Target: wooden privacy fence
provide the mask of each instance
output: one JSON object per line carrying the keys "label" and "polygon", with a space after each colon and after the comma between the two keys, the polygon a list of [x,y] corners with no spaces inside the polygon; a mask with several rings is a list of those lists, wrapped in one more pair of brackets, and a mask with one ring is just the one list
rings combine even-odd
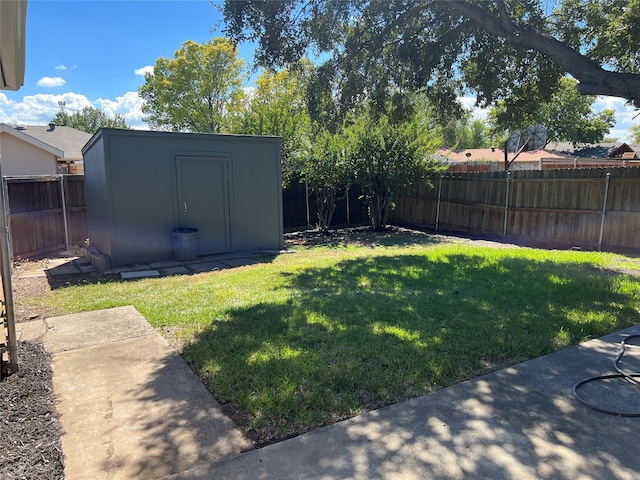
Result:
{"label": "wooden privacy fence", "polygon": [[599,169],[559,170],[443,174],[432,180],[434,187],[421,186],[416,193],[398,200],[393,220],[398,223],[432,227],[436,230],[465,232],[512,239],[517,241],[540,245],[562,247],[572,246],[613,250],[640,250],[640,168],[597,168]]}
{"label": "wooden privacy fence", "polygon": [[83,175],[55,175],[51,176],[6,177],[11,240],[14,260],[40,257],[52,252],[63,250],[72,245],[83,245],[87,237],[86,213]]}
{"label": "wooden privacy fence", "polygon": [[[14,260],[42,257],[50,253],[63,250],[75,245],[83,245],[87,237],[86,212],[83,175],[54,175],[45,176],[5,177],[7,185],[10,226]],[[317,211],[315,195],[308,191],[304,183],[292,182],[283,192],[283,219],[285,228],[291,230],[314,226],[317,222]],[[338,198],[332,225],[357,225],[367,221],[366,209],[360,200],[361,190],[358,186],[351,186]]]}
{"label": "wooden privacy fence", "polygon": [[[302,228],[312,228],[318,224],[318,212],[315,193],[309,189],[304,182],[293,180],[283,190],[283,225],[286,230],[298,230]],[[362,188],[358,185],[352,185],[341,190],[337,196],[335,209],[331,224],[335,226],[339,225],[343,226],[360,225],[368,221],[368,217],[366,207],[360,198],[362,194]]]}

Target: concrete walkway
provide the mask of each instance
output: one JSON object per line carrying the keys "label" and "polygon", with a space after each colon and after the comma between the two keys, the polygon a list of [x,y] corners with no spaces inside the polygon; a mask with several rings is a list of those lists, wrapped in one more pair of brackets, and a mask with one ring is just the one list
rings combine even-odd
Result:
{"label": "concrete walkway", "polygon": [[[640,418],[611,416],[586,408],[572,397],[572,385],[587,376],[612,373],[612,361],[624,336],[640,333],[640,326],[486,375],[425,396],[380,409],[261,449],[240,453],[250,446],[184,362],[131,306],[78,314],[18,324],[20,339],[41,339],[52,356],[54,388],[60,400],[67,479],[269,479],[577,479],[640,479]],[[580,390],[583,396],[603,407],[640,413],[640,394],[637,387],[620,380],[590,383]],[[630,371],[640,371],[640,347],[631,345],[621,365]]]}
{"label": "concrete walkway", "polygon": [[54,389],[59,401],[58,408],[65,433],[62,438],[66,480],[109,479],[156,479],[206,463],[218,461],[250,448],[251,444],[222,412],[220,406],[178,354],[166,343],[132,306],[49,318],[45,320],[17,324],[19,340],[41,340],[52,357]]}

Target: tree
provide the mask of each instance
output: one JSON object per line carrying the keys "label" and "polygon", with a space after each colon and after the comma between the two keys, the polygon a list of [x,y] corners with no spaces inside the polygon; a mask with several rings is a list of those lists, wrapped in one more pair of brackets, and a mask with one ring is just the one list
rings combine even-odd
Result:
{"label": "tree", "polygon": [[635,124],[630,127],[630,135],[631,141],[635,143],[636,144],[640,144],[640,126],[639,124]]}
{"label": "tree", "polygon": [[347,186],[351,182],[352,177],[346,155],[346,139],[343,132],[331,133],[325,130],[320,130],[314,135],[307,155],[300,171],[302,180],[306,181],[311,189],[315,193],[318,216],[318,228],[323,231],[330,227],[340,189]]}
{"label": "tree", "polygon": [[488,127],[485,121],[478,119],[473,119],[467,114],[461,118],[451,120],[443,127],[443,135],[444,145],[455,148],[462,149],[471,149],[486,148],[491,146],[492,140]]}
{"label": "tree", "polygon": [[575,145],[579,143],[601,143],[609,131],[615,124],[615,115],[613,110],[607,109],[597,113],[592,112],[592,107],[597,97],[580,95],[577,89],[577,81],[566,76],[560,80],[558,90],[554,93],[549,101],[538,104],[531,114],[516,118],[511,115],[504,102],[500,102],[490,111],[489,116],[494,131],[513,131],[517,129],[522,129],[535,124],[540,124],[547,128],[547,143],[554,141],[564,141],[571,142]]}
{"label": "tree", "polygon": [[419,184],[430,184],[429,176],[439,169],[439,164],[431,155],[443,140],[438,131],[428,120],[428,112],[419,112],[396,123],[391,121],[391,116],[387,114],[371,114],[377,110],[369,108],[369,112],[365,111],[352,115],[346,130],[347,159],[354,182],[362,185],[368,206],[370,220],[373,230],[384,229],[388,221],[389,212],[393,209],[395,200]]}
{"label": "tree", "polygon": [[278,72],[262,71],[255,83],[255,91],[251,94],[246,96],[244,103],[236,106],[230,126],[230,132],[238,134],[267,135],[282,136],[282,153],[283,183],[287,184],[293,175],[299,171],[309,145],[310,129],[310,120],[307,110],[305,95],[305,70],[291,70],[285,69]]}
{"label": "tree", "polygon": [[156,61],[153,73],[145,74],[145,84],[139,88],[139,94],[144,101],[142,113],[149,115],[143,119],[153,128],[165,130],[197,132],[219,132],[223,130],[230,110],[235,102],[241,101],[244,76],[244,61],[237,57],[237,50],[230,40],[218,37],[211,42],[201,44],[191,41],[184,42],[180,50],[176,51],[173,59],[159,57]]}
{"label": "tree", "polygon": [[96,132],[101,128],[115,128],[128,129],[125,119],[122,115],[116,115],[112,118],[107,117],[104,111],[90,106],[85,107],[81,110],[70,114],[66,110],[66,105],[64,101],[58,102],[59,110],[51,120],[55,125],[71,127],[92,134]]}
{"label": "tree", "polygon": [[328,83],[340,96],[343,108],[347,110],[367,98],[382,106],[395,91],[423,88],[446,113],[455,112],[455,101],[467,88],[476,91],[478,105],[484,108],[508,97],[519,100],[508,105],[510,110],[528,113],[538,101],[548,100],[555,91],[561,78],[568,73],[579,81],[578,89],[581,94],[617,96],[627,99],[640,108],[640,0],[604,0],[584,2],[569,0],[556,3],[547,1],[431,0],[363,1],[292,0],[276,2],[257,0],[225,1],[224,14],[228,33],[234,41],[257,41],[256,61],[265,66],[285,65],[313,51],[322,59],[329,57],[321,66]]}

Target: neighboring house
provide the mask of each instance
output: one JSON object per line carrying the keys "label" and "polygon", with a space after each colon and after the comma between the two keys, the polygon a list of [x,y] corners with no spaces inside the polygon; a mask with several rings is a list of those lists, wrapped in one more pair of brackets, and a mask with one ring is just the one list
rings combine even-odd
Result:
{"label": "neighboring house", "polygon": [[[509,170],[538,170],[562,168],[566,169],[579,168],[590,168],[614,166],[640,166],[640,146],[625,144],[612,144],[590,145],[575,148],[569,143],[553,143],[548,145],[543,149],[522,152],[510,165]],[[497,148],[457,150],[449,150],[442,148],[437,153],[444,163],[449,164],[449,171],[490,171],[505,170],[505,157],[504,150]],[[509,153],[507,157],[509,162],[513,161],[514,153]]]}
{"label": "neighboring house", "polygon": [[[436,154],[447,164],[449,164],[449,171],[504,171],[505,167],[505,156],[504,149],[496,148],[487,148],[485,149],[476,149],[454,150],[440,149]],[[540,170],[544,161],[550,160],[554,160],[566,162],[574,158],[561,152],[553,152],[543,149],[522,152],[512,163],[514,153],[509,152],[506,159],[511,162],[509,170]]]}
{"label": "neighboring house", "polygon": [[81,150],[91,137],[88,133],[69,127],[52,124],[45,126],[21,126],[15,127],[0,122],[0,156],[2,176],[46,175],[66,173],[83,174],[83,159]]}

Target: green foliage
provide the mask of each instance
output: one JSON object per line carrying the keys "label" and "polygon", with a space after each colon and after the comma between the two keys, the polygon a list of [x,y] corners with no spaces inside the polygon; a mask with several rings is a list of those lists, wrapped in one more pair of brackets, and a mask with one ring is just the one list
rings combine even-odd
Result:
{"label": "green foliage", "polygon": [[558,32],[560,39],[577,48],[583,48],[588,56],[620,72],[640,73],[640,0],[602,0],[594,1],[564,0],[550,18],[553,23],[554,30]]}
{"label": "green foliage", "polygon": [[300,70],[290,69],[284,69],[278,72],[263,71],[256,80],[254,92],[246,96],[243,103],[238,103],[232,113],[233,117],[230,123],[230,132],[238,134],[267,135],[282,136],[282,153],[283,183],[287,184],[290,180],[299,170],[309,147],[310,125],[310,119],[307,110],[305,94],[309,64],[305,64],[305,69]]}
{"label": "green foliage", "polygon": [[615,124],[615,115],[613,110],[604,110],[598,113],[593,113],[591,108],[595,101],[595,97],[581,95],[576,88],[577,81],[568,77],[560,79],[558,90],[554,93],[549,101],[538,104],[530,114],[520,118],[513,118],[507,105],[501,101],[490,112],[489,117],[494,131],[512,131],[536,124],[543,124],[547,129],[547,142],[558,141],[566,141],[574,144],[585,143],[596,143],[601,142]]}
{"label": "green foliage", "polygon": [[487,148],[491,146],[493,141],[488,126],[484,120],[476,119],[472,119],[466,115],[458,120],[452,120],[447,123],[443,129],[443,144],[449,147],[463,149],[470,149]]}
{"label": "green foliage", "polygon": [[318,229],[325,230],[329,228],[335,208],[340,189],[346,187],[351,180],[351,174],[346,156],[347,146],[346,139],[343,132],[331,133],[325,130],[321,130],[314,135],[308,154],[301,168],[301,178],[308,182],[309,187],[315,192],[318,215]]}
{"label": "green foliage", "polygon": [[636,144],[640,144],[640,124],[635,124],[630,127],[630,133],[631,141],[635,143]]}
{"label": "green foliage", "polygon": [[429,184],[429,176],[440,167],[437,162],[431,155],[441,143],[442,139],[437,129],[431,125],[428,119],[428,112],[420,112],[407,121],[394,124],[386,114],[375,117],[370,114],[353,115],[346,130],[348,150],[347,155],[354,182],[362,185],[368,205],[371,223],[374,230],[383,229],[387,224],[389,212],[393,209],[395,200],[400,196],[420,184]]}
{"label": "green foliage", "polygon": [[[457,99],[470,90],[476,93],[478,106],[487,107],[502,99],[511,118],[521,118],[534,112],[539,103],[549,101],[566,72],[579,80],[581,93],[619,96],[640,104],[640,26],[640,0],[561,1],[554,10],[554,2],[509,0],[503,1],[475,0],[462,1],[410,0],[382,1],[347,0],[336,2],[324,0],[292,0],[273,2],[258,0],[227,0],[223,8],[228,34],[236,41],[257,42],[256,60],[260,65],[284,66],[304,56],[314,55],[324,62],[318,70],[314,91],[336,96],[338,110],[343,115],[367,100],[382,112],[394,94],[420,89],[428,95],[436,109],[434,115],[453,119],[462,113]],[[310,106],[310,111],[330,116],[335,112],[324,108],[323,95],[316,95],[319,105]]]}
{"label": "green foliage", "polygon": [[228,113],[243,96],[242,86],[244,78],[244,61],[237,57],[237,49],[231,41],[225,38],[218,37],[211,42],[200,44],[190,41],[185,41],[180,50],[176,51],[173,59],[159,57],[156,61],[153,73],[145,74],[145,84],[139,88],[139,95],[144,101],[142,112],[147,115],[144,120],[154,129],[195,132],[219,132],[224,131]]}
{"label": "green foliage", "polygon": [[59,110],[51,121],[57,125],[70,127],[92,134],[96,132],[101,128],[116,128],[125,129],[129,128],[126,124],[124,117],[120,114],[112,118],[107,117],[104,111],[90,106],[86,107],[79,111],[70,114],[65,110],[66,105],[65,102],[59,102]]}

